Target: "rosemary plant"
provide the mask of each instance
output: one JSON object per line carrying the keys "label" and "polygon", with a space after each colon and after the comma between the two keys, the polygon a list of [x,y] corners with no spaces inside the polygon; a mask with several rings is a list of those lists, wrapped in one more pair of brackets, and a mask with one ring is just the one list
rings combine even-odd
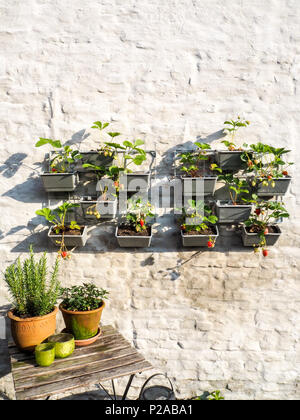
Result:
{"label": "rosemary plant", "polygon": [[59,263],[57,258],[50,276],[48,277],[46,251],[42,256],[39,261],[35,261],[33,249],[31,245],[30,250],[30,255],[22,264],[20,258],[14,263],[7,268],[4,274],[4,280],[8,287],[12,299],[13,307],[13,311],[15,315],[24,318],[42,316],[52,312],[59,296],[61,287],[58,278]]}

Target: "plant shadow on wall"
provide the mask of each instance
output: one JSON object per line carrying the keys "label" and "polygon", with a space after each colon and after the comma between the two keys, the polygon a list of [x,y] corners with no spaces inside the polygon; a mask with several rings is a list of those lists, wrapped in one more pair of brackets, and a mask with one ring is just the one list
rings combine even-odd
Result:
{"label": "plant shadow on wall", "polygon": [[12,155],[5,161],[4,162],[0,162],[1,166],[0,167],[0,172],[4,177],[9,178],[13,177],[18,171],[20,169],[24,159],[28,156],[24,153],[16,153]]}
{"label": "plant shadow on wall", "polygon": [[[184,143],[180,143],[170,148],[162,154],[162,158],[159,163],[154,169],[159,175],[166,176],[173,176],[175,171],[174,160],[174,156],[176,152],[181,151],[190,150],[194,148],[194,144],[193,141],[187,141]],[[196,137],[197,142],[205,143],[210,144],[214,141],[222,138],[226,135],[223,130],[219,130],[205,137],[198,135]]]}

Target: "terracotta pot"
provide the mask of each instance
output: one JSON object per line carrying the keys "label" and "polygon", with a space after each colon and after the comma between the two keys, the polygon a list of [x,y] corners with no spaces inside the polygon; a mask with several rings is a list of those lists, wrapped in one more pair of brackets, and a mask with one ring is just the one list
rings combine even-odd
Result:
{"label": "terracotta pot", "polygon": [[47,315],[29,318],[20,318],[14,315],[12,311],[8,311],[7,315],[11,322],[11,328],[12,336],[15,342],[16,346],[20,349],[24,351],[34,351],[35,346],[41,343],[51,335],[55,333],[56,325],[56,317],[58,310],[57,306],[53,311]]}
{"label": "terracotta pot", "polygon": [[72,333],[76,340],[82,340],[91,338],[95,336],[98,332],[99,325],[102,313],[106,303],[102,300],[102,305],[98,309],[89,311],[70,311],[63,308],[62,304],[60,304],[59,308],[62,312],[66,327],[66,331]]}

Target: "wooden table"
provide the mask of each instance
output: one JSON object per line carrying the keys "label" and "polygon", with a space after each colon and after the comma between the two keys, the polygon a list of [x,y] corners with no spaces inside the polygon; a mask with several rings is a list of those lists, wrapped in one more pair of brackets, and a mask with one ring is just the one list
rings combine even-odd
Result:
{"label": "wooden table", "polygon": [[129,380],[123,395],[121,399],[125,399],[135,374],[148,370],[152,368],[151,364],[146,361],[124,338],[120,333],[111,326],[104,326],[102,329],[102,334],[96,342],[86,347],[77,347],[72,355],[65,359],[56,359],[52,365],[48,367],[40,367],[35,363],[34,354],[30,354],[22,353],[13,343],[9,343],[9,350],[11,361],[12,372],[16,394],[16,399],[20,400],[24,400],[48,398],[54,394],[65,392],[79,387],[97,384],[109,395],[101,383],[111,379],[113,388],[114,398],[111,399],[116,399],[114,379],[125,376],[129,376]]}

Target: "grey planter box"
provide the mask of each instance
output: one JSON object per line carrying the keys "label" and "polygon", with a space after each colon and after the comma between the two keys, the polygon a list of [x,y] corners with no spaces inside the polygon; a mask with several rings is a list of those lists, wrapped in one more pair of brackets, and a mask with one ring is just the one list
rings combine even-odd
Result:
{"label": "grey planter box", "polygon": [[182,178],[183,188],[183,195],[186,196],[194,196],[196,195],[197,183],[203,183],[203,194],[204,196],[209,195],[214,195],[217,180],[217,176],[206,176],[202,178],[196,177],[198,178],[187,177],[183,177],[182,175],[181,180]]}
{"label": "grey planter box", "polygon": [[[103,201],[97,201],[96,197],[94,200],[89,200],[88,197],[83,197],[80,199],[80,203],[83,214],[85,218],[90,219],[98,220],[115,218],[117,211],[117,197],[112,198],[114,199]],[[92,206],[95,206],[100,203],[101,203],[103,207],[103,212],[99,211],[101,217],[102,218],[98,219],[93,215],[89,215],[86,213],[88,209]],[[101,207],[98,209],[101,210]]]}
{"label": "grey planter box", "polygon": [[82,165],[87,163],[90,164],[98,166],[107,166],[111,165],[115,157],[111,156],[105,156],[102,154],[100,154],[96,151],[89,151],[87,152],[79,152],[82,156],[77,165],[77,170],[81,172],[87,172],[91,170],[92,169],[87,168],[83,168]]}
{"label": "grey planter box", "polygon": [[216,231],[216,234],[212,235],[185,235],[181,230],[182,243],[184,247],[207,247],[207,243],[210,238],[214,240],[214,241],[218,238],[219,234],[219,231],[217,226],[215,225],[214,227]]}
{"label": "grey planter box", "polygon": [[120,247],[134,247],[145,248],[150,246],[152,237],[152,227],[150,227],[151,231],[151,235],[149,236],[119,236],[118,233],[118,226],[116,229],[115,236]]}
{"label": "grey planter box", "polygon": [[229,202],[217,200],[215,207],[218,219],[218,223],[236,223],[244,221],[248,219],[251,213],[252,206],[251,204],[239,205],[234,205]]}
{"label": "grey planter box", "polygon": [[124,191],[131,192],[137,192],[139,183],[141,183],[142,187],[140,188],[140,192],[147,192],[149,188],[150,184],[150,172],[137,172],[129,174],[124,174],[121,176],[120,183],[125,182]]}
{"label": "grey planter box", "polygon": [[256,195],[261,196],[281,196],[285,195],[289,187],[291,181],[291,177],[287,177],[283,178],[275,178],[272,180],[276,183],[274,189],[270,184],[267,186],[263,186],[262,183],[258,184],[257,191]]}
{"label": "grey planter box", "polygon": [[[84,226],[84,229],[81,235],[64,235],[64,242],[67,248],[68,247],[81,247],[85,246],[87,239],[87,226]],[[57,241],[61,241],[62,237],[62,235],[50,235],[51,232],[53,228],[51,226],[48,232],[48,237],[53,244],[57,246],[60,246],[60,244],[55,242]]]}
{"label": "grey planter box", "polygon": [[241,169],[246,166],[245,162],[241,160],[241,155],[245,152],[243,151],[218,151],[217,154],[217,161],[219,166],[222,170],[235,171]]}
{"label": "grey planter box", "polygon": [[[253,247],[254,245],[258,246],[260,242],[260,238],[258,234],[254,233],[250,233],[246,231],[246,228],[244,224],[242,227],[242,241],[244,246],[247,247]],[[266,240],[266,244],[267,246],[271,246],[275,245],[281,234],[281,230],[280,230],[279,226],[275,225],[273,226],[277,228],[277,233],[269,233],[265,235]]]}
{"label": "grey planter box", "polygon": [[78,178],[78,174],[74,173],[45,173],[40,175],[41,176],[44,187],[47,192],[66,192],[75,190],[79,180]]}

